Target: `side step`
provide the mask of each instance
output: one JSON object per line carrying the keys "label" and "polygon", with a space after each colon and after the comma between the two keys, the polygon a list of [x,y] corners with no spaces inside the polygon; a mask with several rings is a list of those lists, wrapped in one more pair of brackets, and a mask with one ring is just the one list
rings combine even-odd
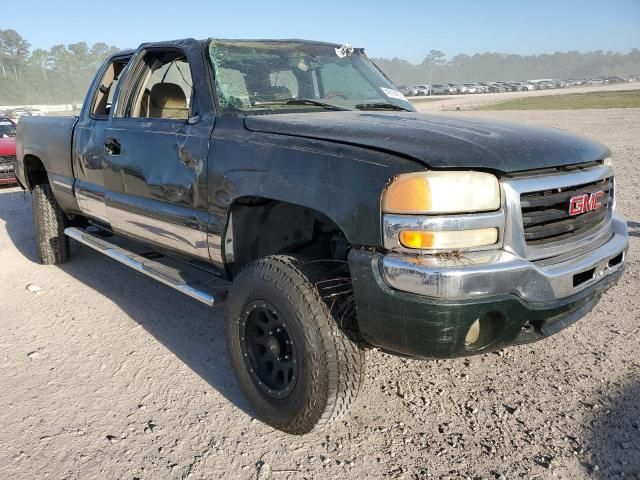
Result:
{"label": "side step", "polygon": [[[185,277],[190,276],[184,270],[172,267],[155,260],[151,260],[115,244],[106,241],[98,236],[78,228],[71,227],[65,229],[64,233],[71,238],[137,271],[212,307],[224,303],[228,284],[209,285],[214,281],[222,281],[207,273],[208,281],[196,281],[188,282]],[[220,290],[219,294],[205,291],[207,286],[214,290]],[[193,284],[198,284],[198,289]]]}

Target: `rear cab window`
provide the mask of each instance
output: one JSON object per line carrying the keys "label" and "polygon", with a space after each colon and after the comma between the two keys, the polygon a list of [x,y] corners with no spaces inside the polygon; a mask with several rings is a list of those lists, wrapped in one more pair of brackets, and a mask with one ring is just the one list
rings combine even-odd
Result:
{"label": "rear cab window", "polygon": [[109,117],[112,109],[116,89],[123,72],[129,61],[130,57],[119,57],[112,60],[106,68],[95,90],[90,108],[90,117],[98,119],[105,119]]}

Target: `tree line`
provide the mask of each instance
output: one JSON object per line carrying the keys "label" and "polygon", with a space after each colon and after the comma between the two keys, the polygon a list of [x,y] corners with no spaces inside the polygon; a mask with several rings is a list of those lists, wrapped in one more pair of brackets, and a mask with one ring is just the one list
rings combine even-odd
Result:
{"label": "tree line", "polygon": [[382,58],[373,58],[374,62],[397,84],[411,85],[437,83],[454,83],[542,79],[547,78],[559,79],[618,76],[626,77],[640,75],[640,50],[636,47],[627,53],[597,51],[584,53],[576,51],[558,52],[552,54],[530,55],[502,54],[489,52],[472,55],[459,54],[448,60],[443,52],[433,49],[420,64],[414,64],[399,58],[388,59]]}
{"label": "tree line", "polygon": [[[447,60],[445,53],[432,49],[420,64],[414,64],[399,58],[373,58],[374,62],[397,84],[411,85],[450,82],[474,82],[504,80],[519,80],[545,78],[572,78],[640,75],[640,50],[636,48],[627,53],[597,51],[585,53],[575,51],[523,56],[514,54],[484,53],[472,55],[459,54]],[[85,42],[54,46],[49,49],[30,49],[30,43],[14,30],[0,30],[0,105],[43,104],[69,103],[83,99],[97,69],[108,55],[119,49],[100,42],[89,47]]]}
{"label": "tree line", "polygon": [[0,105],[43,104],[69,103],[83,99],[97,69],[106,57],[119,49],[104,43],[97,43],[89,47],[84,41],[67,45],[55,45],[48,50],[40,49],[30,50],[31,44],[15,30],[0,30]]}

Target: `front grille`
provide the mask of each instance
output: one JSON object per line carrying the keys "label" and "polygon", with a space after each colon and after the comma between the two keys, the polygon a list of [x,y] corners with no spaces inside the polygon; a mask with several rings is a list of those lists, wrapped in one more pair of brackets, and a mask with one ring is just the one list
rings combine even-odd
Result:
{"label": "front grille", "polygon": [[[588,232],[597,228],[608,217],[613,197],[613,183],[610,177],[602,180],[582,185],[543,191],[532,192],[521,194],[520,198],[525,240],[528,245],[539,246],[552,243]],[[602,207],[586,213],[573,216],[569,215],[570,199],[578,195],[594,193],[600,190],[606,192],[601,198]]]}
{"label": "front grille", "polygon": [[602,165],[603,161],[594,161],[592,162],[588,162],[576,164],[532,170],[528,170],[508,173],[504,177],[513,178],[528,178],[544,176],[579,172],[595,168]]}
{"label": "front grille", "polygon": [[1,156],[0,154],[0,164],[13,164],[15,161],[16,157],[12,155],[8,156]]}
{"label": "front grille", "polygon": [[14,166],[15,156],[0,156],[0,181],[10,179],[14,179],[15,176],[14,171]]}

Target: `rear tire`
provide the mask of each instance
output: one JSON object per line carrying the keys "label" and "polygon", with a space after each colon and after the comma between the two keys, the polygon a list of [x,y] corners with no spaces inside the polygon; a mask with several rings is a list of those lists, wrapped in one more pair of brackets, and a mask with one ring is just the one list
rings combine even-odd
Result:
{"label": "rear tire", "polygon": [[341,318],[339,305],[344,305],[343,299],[323,297],[320,281],[333,279],[316,263],[285,255],[274,255],[257,260],[246,266],[234,280],[228,296],[226,321],[228,346],[231,364],[239,386],[260,419],[271,426],[292,434],[303,434],[328,424],[344,416],[356,399],[362,381],[364,368],[364,353],[339,325]]}
{"label": "rear tire", "polygon": [[64,233],[67,223],[67,218],[59,206],[54,196],[50,184],[41,184],[35,186],[32,192],[32,207],[36,246],[39,259],[42,264],[49,265],[61,264],[67,261],[70,255],[69,246],[69,239]]}

